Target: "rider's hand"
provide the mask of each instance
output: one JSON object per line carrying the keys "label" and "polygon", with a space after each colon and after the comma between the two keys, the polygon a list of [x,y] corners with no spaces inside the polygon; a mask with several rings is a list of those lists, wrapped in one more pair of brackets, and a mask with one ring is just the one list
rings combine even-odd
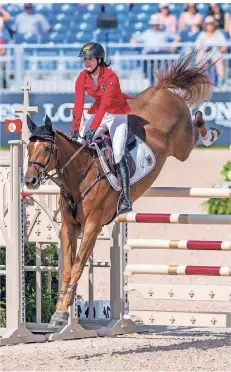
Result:
{"label": "rider's hand", "polygon": [[70,131],[70,135],[73,139],[77,140],[79,135],[79,131],[75,130],[74,131]]}
{"label": "rider's hand", "polygon": [[84,137],[85,137],[85,140],[88,146],[89,145],[92,143],[93,138],[95,134],[95,130],[93,129],[89,129],[86,133]]}

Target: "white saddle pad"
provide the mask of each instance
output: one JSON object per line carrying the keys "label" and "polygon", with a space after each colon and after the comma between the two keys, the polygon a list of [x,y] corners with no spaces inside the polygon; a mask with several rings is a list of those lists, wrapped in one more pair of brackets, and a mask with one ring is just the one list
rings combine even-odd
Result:
{"label": "white saddle pad", "polygon": [[[130,185],[134,184],[146,176],[155,166],[156,162],[156,158],[154,154],[148,145],[137,136],[136,136],[136,145],[130,152],[133,159],[136,164],[136,172],[130,180]],[[121,184],[119,179],[113,174],[105,161],[100,149],[96,143],[91,144],[94,146],[96,150],[102,167],[105,173],[108,180],[113,188],[117,191],[121,191]]]}

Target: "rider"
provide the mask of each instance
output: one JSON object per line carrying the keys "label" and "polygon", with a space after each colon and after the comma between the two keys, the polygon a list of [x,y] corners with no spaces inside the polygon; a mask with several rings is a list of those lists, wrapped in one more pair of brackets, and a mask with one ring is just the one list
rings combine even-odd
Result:
{"label": "rider", "polygon": [[[126,213],[132,210],[132,205],[130,201],[130,178],[129,171],[125,155],[125,148],[127,139],[128,127],[128,120],[127,115],[131,110],[126,100],[134,98],[121,92],[119,80],[116,74],[109,68],[109,64],[105,60],[105,52],[103,47],[98,43],[91,42],[83,46],[79,55],[83,61],[85,68],[79,75],[75,84],[75,95],[73,117],[71,128],[71,135],[78,138],[78,142],[86,141],[88,145],[98,136],[108,130],[111,138],[114,158],[118,174],[121,181],[123,191],[121,197],[118,209],[118,214]],[[85,92],[96,100],[88,111],[91,115],[84,126],[79,133],[80,124],[84,105],[84,96]]]}

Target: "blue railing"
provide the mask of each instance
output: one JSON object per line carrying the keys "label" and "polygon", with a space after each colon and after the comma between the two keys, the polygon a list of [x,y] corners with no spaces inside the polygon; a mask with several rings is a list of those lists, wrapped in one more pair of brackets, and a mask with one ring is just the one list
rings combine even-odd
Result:
{"label": "blue railing", "polygon": [[[8,44],[3,46],[6,51],[5,56],[1,57],[0,68],[0,80],[2,88],[6,91],[11,91],[20,92],[24,78],[29,78],[34,92],[69,92],[73,91],[73,85],[76,77],[83,66],[81,61],[78,57],[79,50],[82,44],[30,44],[22,45]],[[170,68],[171,64],[183,53],[188,53],[196,46],[192,43],[170,43],[161,45],[161,49],[166,51],[164,53],[156,51],[154,54],[142,54],[143,48],[143,44],[119,43],[109,43],[106,48],[111,60],[111,66],[118,75],[120,79],[123,90],[136,93],[144,89],[152,83],[155,83],[155,79],[154,74],[161,69]],[[225,75],[224,80],[224,86],[226,90],[231,87],[230,78],[231,57],[229,53],[223,55]],[[216,70],[214,66],[209,72],[215,83],[217,78]],[[227,43],[228,48],[231,49],[231,42]]]}

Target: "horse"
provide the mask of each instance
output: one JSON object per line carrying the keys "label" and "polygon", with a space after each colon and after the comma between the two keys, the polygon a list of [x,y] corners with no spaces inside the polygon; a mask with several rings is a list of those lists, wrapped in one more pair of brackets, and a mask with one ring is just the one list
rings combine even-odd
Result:
{"label": "horse", "polygon": [[[55,313],[51,317],[50,326],[58,328],[67,324],[69,314],[68,309],[73,303],[77,285],[87,261],[93,250],[97,237],[101,231],[103,225],[107,224],[115,218],[117,205],[120,193],[112,188],[105,176],[99,160],[87,146],[81,145],[65,134],[57,130],[53,130],[50,118],[46,116],[45,125],[37,126],[28,115],[27,122],[31,135],[28,146],[28,166],[25,176],[25,183],[28,189],[37,189],[45,177],[49,177],[50,172],[56,170],[56,178],[51,178],[59,185],[61,190],[59,202],[61,214],[61,238],[63,254],[62,281]],[[194,107],[199,105],[211,96],[212,86],[206,74],[209,66],[205,63],[194,66],[195,53],[191,51],[190,55],[182,56],[172,66],[169,70],[161,70],[157,75],[157,84],[151,86],[144,91],[140,93],[129,102],[131,109],[129,116],[129,125],[132,131],[148,145],[155,155],[156,163],[151,172],[131,187],[130,193],[132,202],[136,201],[154,182],[160,173],[168,157],[172,156],[183,162],[187,159],[197,142],[200,134],[204,136],[207,131],[201,112],[197,112],[193,121],[192,121],[189,107]],[[77,251],[77,240],[82,233],[81,245]]]}

